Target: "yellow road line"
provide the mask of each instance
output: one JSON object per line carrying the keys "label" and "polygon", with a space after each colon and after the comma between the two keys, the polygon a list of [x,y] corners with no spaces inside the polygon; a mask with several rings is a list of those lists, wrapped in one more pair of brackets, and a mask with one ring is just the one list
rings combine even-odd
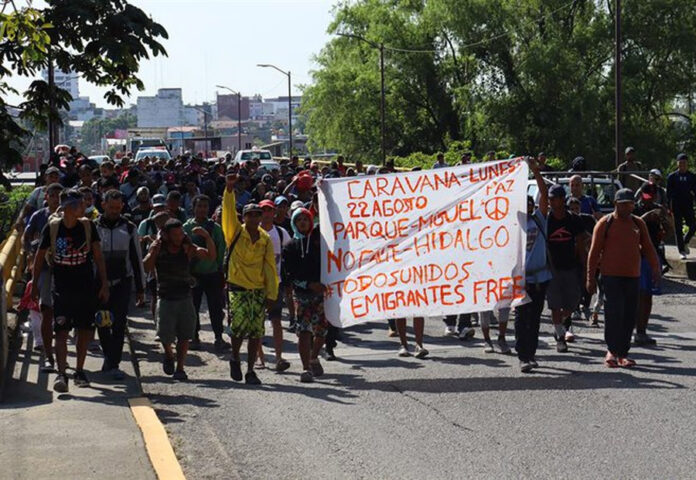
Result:
{"label": "yellow road line", "polygon": [[185,480],[185,477],[173,450],[166,432],[162,424],[156,414],[149,399],[142,397],[129,399],[131,411],[135,420],[142,432],[145,444],[149,457],[157,476],[161,480]]}

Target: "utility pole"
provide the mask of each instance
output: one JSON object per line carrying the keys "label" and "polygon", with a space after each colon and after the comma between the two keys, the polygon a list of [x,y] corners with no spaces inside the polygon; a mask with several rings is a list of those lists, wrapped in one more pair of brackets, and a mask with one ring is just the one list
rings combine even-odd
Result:
{"label": "utility pole", "polygon": [[56,132],[54,122],[52,116],[55,104],[54,99],[54,91],[55,87],[53,62],[50,47],[49,45],[48,54],[48,77],[49,99],[49,109],[47,122],[48,128],[49,150],[49,164],[54,153],[56,142],[57,144]]}
{"label": "utility pole", "polygon": [[622,87],[621,64],[621,51],[622,47],[621,38],[621,0],[615,0],[615,163],[618,168],[623,159],[622,152]]}
{"label": "utility pole", "polygon": [[257,64],[258,67],[267,68],[272,68],[287,76],[288,78],[288,105],[289,109],[288,116],[289,123],[288,127],[289,135],[289,157],[292,157],[293,140],[292,135],[292,106],[291,83],[291,72],[283,70],[274,65],[268,64]]}
{"label": "utility pole", "polygon": [[386,165],[386,144],[385,121],[385,88],[384,65],[384,45],[383,43],[379,45],[380,57],[380,65],[381,87],[381,147],[382,165]]}
{"label": "utility pole", "polygon": [[216,87],[227,90],[233,94],[237,95],[238,111],[238,151],[242,150],[241,133],[242,128],[241,115],[241,93],[234,90],[228,87],[220,85],[216,85]]}

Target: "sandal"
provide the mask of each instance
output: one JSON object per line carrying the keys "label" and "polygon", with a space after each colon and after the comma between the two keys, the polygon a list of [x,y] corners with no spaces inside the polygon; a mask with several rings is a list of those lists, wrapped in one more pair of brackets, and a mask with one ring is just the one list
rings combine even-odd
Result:
{"label": "sandal", "polygon": [[623,358],[619,358],[618,363],[622,368],[631,368],[636,366],[636,362],[629,358],[625,357]]}
{"label": "sandal", "polygon": [[619,364],[616,358],[611,353],[607,353],[607,354],[604,361],[604,365],[609,368],[618,368]]}

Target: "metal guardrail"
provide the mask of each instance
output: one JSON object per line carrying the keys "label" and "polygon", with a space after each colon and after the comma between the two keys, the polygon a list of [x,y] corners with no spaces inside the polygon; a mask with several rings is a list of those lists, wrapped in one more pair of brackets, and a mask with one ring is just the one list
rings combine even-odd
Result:
{"label": "metal guardrail", "polygon": [[13,229],[9,236],[4,240],[0,246],[0,269],[1,273],[0,278],[0,317],[0,396],[2,393],[5,381],[10,343],[7,314],[8,308],[13,305],[13,296],[15,288],[22,275],[24,270],[25,254],[23,250],[21,241],[22,233],[18,229]]}

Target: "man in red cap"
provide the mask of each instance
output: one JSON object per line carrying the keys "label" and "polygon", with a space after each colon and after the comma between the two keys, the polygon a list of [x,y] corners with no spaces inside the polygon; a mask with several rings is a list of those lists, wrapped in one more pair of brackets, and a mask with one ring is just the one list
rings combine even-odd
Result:
{"label": "man in red cap", "polygon": [[[279,291],[284,293],[285,289],[281,282],[282,256],[283,248],[290,243],[291,239],[290,234],[282,227],[274,224],[275,212],[276,207],[273,201],[269,200],[263,200],[259,204],[262,210],[261,222],[261,226],[270,236],[273,247],[276,265],[276,269],[280,285]],[[275,351],[276,365],[276,372],[282,372],[290,368],[290,363],[282,358],[283,338],[283,333],[281,322],[283,303],[283,295],[278,295],[277,299],[272,307],[268,309],[268,317],[272,324],[273,332],[273,343]],[[260,362],[263,363],[264,357],[261,343],[259,343],[259,352],[258,357]]]}

